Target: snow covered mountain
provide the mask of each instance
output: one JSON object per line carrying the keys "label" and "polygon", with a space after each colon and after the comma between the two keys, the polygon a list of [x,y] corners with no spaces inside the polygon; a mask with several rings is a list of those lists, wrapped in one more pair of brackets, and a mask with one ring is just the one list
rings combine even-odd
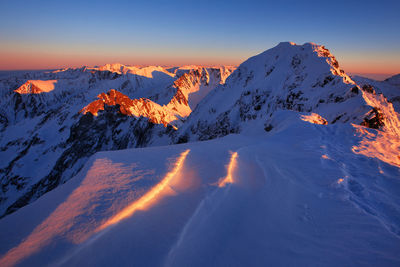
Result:
{"label": "snow covered mountain", "polygon": [[22,85],[16,90],[14,91],[20,94],[39,94],[45,92],[49,92],[53,90],[54,90],[54,84],[58,81],[56,80],[28,80],[27,82]]}
{"label": "snow covered mountain", "polygon": [[[99,151],[120,149],[170,143],[169,135],[173,133],[191,111],[189,104],[190,94],[205,90],[210,90],[224,81],[226,77],[234,68],[217,67],[209,68],[196,66],[192,69],[186,67],[176,68],[171,72],[162,67],[134,67],[117,64],[109,64],[101,67],[72,69],[25,73],[0,79],[0,93],[3,100],[0,106],[0,155],[1,159],[0,174],[1,187],[0,194],[0,217],[14,211],[27,204],[76,175],[90,156]],[[203,79],[199,79],[198,74],[203,72]]]}
{"label": "snow covered mountain", "polygon": [[120,114],[132,116],[139,118],[140,117],[144,117],[149,119],[149,121],[155,124],[162,124],[166,127],[171,121],[179,120],[174,115],[173,111],[169,110],[165,107],[158,104],[150,100],[144,98],[136,99],[132,100],[127,96],[113,89],[112,89],[107,93],[103,93],[97,96],[99,99],[92,102],[83,108],[79,113],[87,114],[88,112],[94,115],[94,116],[98,116],[98,113],[104,110],[105,106],[119,106],[119,110]]}
{"label": "snow covered mountain", "polygon": [[[9,214],[0,221],[0,266],[7,266],[83,266],[135,265],[146,266],[214,266],[319,265],[323,266],[352,265],[398,266],[400,250],[400,125],[399,116],[392,104],[397,92],[388,97],[378,82],[368,85],[356,77],[352,80],[340,67],[334,56],[323,46],[312,44],[279,43],[279,45],[247,60],[236,69],[228,67],[208,68],[193,66],[164,68],[158,67],[136,67],[112,64],[94,68],[68,69],[1,79],[2,96],[12,102],[12,110],[5,104],[1,106],[1,158],[5,159],[2,168],[3,210]],[[27,81],[56,80],[53,90],[38,89],[22,94],[17,92]],[[394,79],[382,83],[395,86]]]}
{"label": "snow covered mountain", "polygon": [[[384,127],[383,118],[392,118],[393,110],[384,98],[377,100],[373,92],[357,85],[354,81],[341,70],[336,59],[325,47],[310,43],[299,45],[291,43],[281,43],[275,47],[249,59],[240,65],[236,71],[227,79],[226,83],[218,87],[203,99],[196,110],[190,115],[186,123],[180,130],[179,140],[205,140],[226,135],[230,133],[238,133],[248,128],[247,123],[254,120],[263,121],[266,130],[272,129],[271,118],[277,110],[292,110],[300,112],[316,113],[323,117],[329,124],[343,122],[362,124],[372,128],[379,128]],[[386,122],[386,127],[396,132],[397,121]],[[386,112],[388,116],[382,114]]]}

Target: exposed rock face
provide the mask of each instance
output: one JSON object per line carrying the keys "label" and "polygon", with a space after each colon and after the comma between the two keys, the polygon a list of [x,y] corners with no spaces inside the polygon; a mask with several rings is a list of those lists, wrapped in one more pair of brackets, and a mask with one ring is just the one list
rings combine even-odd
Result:
{"label": "exposed rock face", "polygon": [[363,126],[374,129],[379,129],[385,125],[384,122],[384,116],[381,111],[377,108],[373,108],[366,116],[361,124]]}
{"label": "exposed rock face", "polygon": [[138,117],[144,117],[148,118],[150,122],[157,124],[162,124],[165,126],[172,121],[177,120],[177,118],[165,107],[159,105],[148,99],[143,98],[137,99],[131,99],[127,96],[113,89],[106,93],[101,93],[98,97],[99,99],[92,102],[81,110],[80,112],[84,114],[90,113],[97,116],[99,111],[104,110],[106,106],[119,106],[119,113],[125,115]]}

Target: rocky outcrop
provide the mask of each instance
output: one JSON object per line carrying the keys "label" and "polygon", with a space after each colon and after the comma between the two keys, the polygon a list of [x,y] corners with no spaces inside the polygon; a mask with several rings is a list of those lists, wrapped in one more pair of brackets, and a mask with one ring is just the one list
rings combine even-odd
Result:
{"label": "rocky outcrop", "polygon": [[98,95],[99,99],[92,102],[82,109],[80,112],[84,114],[90,113],[97,117],[99,111],[104,110],[106,106],[119,106],[118,112],[121,114],[131,116],[148,118],[150,122],[157,124],[162,124],[166,126],[171,122],[177,120],[177,119],[167,107],[158,105],[158,104],[148,99],[143,98],[137,99],[131,99],[127,96],[113,89],[112,88],[109,92]]}

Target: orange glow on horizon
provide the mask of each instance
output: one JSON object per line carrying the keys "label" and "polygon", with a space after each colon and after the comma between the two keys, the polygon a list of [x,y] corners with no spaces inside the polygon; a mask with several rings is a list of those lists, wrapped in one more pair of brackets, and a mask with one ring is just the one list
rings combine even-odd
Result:
{"label": "orange glow on horizon", "polygon": [[237,164],[237,160],[238,154],[239,153],[235,152],[233,153],[232,153],[229,164],[227,168],[227,176],[221,180],[218,184],[219,187],[223,187],[228,184],[232,184],[234,182],[233,179],[233,172],[235,169]]}
{"label": "orange glow on horizon", "polygon": [[139,199],[135,201],[130,205],[125,208],[116,215],[112,217],[99,227],[96,231],[100,231],[125,219],[131,216],[138,210],[144,210],[150,206],[153,201],[157,199],[157,198],[162,192],[169,184],[174,177],[179,173],[183,166],[183,164],[187,156],[191,149],[188,149],[182,153],[175,164],[175,167],[169,172],[166,175],[162,181],[156,185],[149,191]]}
{"label": "orange glow on horizon", "polygon": [[[99,66],[111,63],[119,62],[127,65],[140,65],[147,66],[151,65],[170,66],[198,65],[205,66],[218,66],[223,65],[238,66],[250,57],[255,55],[262,51],[244,51],[240,50],[218,51],[209,50],[195,51],[192,49],[181,50],[177,49],[172,49],[156,52],[147,47],[138,47],[137,51],[126,47],[122,47],[110,51],[108,47],[99,47],[96,49],[82,45],[59,46],[52,44],[40,45],[28,43],[24,44],[8,42],[4,44],[0,44],[0,70],[38,70],[45,69],[78,68],[84,66]],[[377,54],[372,54],[367,51],[350,52],[346,51],[336,55],[339,61],[340,67],[348,74],[357,74],[369,76],[378,75],[388,77],[398,73],[400,68],[399,61],[389,52],[384,52]]]}
{"label": "orange glow on horizon", "polygon": [[344,62],[346,63],[339,66],[344,70],[346,74],[351,75],[355,75],[353,74],[360,75],[383,75],[392,76],[399,73],[399,65],[384,60],[380,61],[373,61],[351,62]]}
{"label": "orange glow on horizon", "polygon": [[[125,65],[156,66],[183,66],[187,65],[218,66],[223,65],[234,66],[238,65],[249,57],[245,54],[237,56],[238,53],[231,53],[223,55],[217,53],[202,51],[196,54],[194,51],[183,51],[175,50],[155,53],[144,48],[139,50],[143,53],[136,51],[120,51],[114,50],[110,51],[105,49],[97,51],[85,47],[73,50],[66,48],[61,52],[52,47],[43,47],[34,51],[30,48],[24,47],[17,49],[0,46],[0,70],[41,70],[48,69],[79,68],[85,66],[100,66],[112,63],[121,63]],[[13,46],[13,43],[8,46]]]}

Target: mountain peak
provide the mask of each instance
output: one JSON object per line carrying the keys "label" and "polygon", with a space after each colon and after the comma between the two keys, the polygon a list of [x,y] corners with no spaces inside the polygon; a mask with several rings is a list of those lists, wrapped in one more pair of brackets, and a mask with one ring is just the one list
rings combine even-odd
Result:
{"label": "mountain peak", "polygon": [[16,90],[13,90],[17,93],[22,94],[40,94],[40,93],[53,91],[57,82],[57,80],[28,80]]}
{"label": "mountain peak", "polygon": [[296,46],[297,44],[293,42],[287,41],[285,42],[281,42],[276,46],[279,47],[283,47]]}
{"label": "mountain peak", "polygon": [[351,78],[341,69],[337,60],[325,46],[309,42],[302,45],[298,45],[292,42],[281,42],[276,46],[250,58],[239,66],[248,68],[252,66],[258,69],[269,66],[272,68],[278,65],[283,69],[290,70],[295,70],[293,74],[297,75],[301,72],[320,74],[323,73],[336,76],[340,76],[343,82],[354,84]]}
{"label": "mountain peak", "polygon": [[105,110],[105,105],[110,106],[119,106],[119,112],[122,114],[139,118],[140,117],[145,117],[149,119],[152,123],[158,124],[162,124],[166,127],[171,121],[177,120],[178,119],[162,106],[146,98],[132,99],[120,92],[112,88],[108,93],[102,93],[97,96],[99,99],[92,102],[83,108],[80,112],[84,114],[90,113],[97,117],[99,112]]}
{"label": "mountain peak", "polygon": [[379,127],[389,129],[391,124],[397,124],[382,119],[386,117],[382,113],[388,113],[390,118],[391,108],[383,108],[387,103],[383,98],[375,101],[376,96],[370,96],[368,91],[364,92],[339,66],[338,60],[322,45],[307,43],[300,45],[288,42],[284,42],[258,55],[251,57],[239,66],[227,80],[225,84],[214,89],[199,105],[182,128],[183,135],[195,134],[195,138],[203,140],[238,132],[252,127],[245,126],[251,121],[267,123],[278,110],[290,110],[298,112],[319,114],[327,123],[349,122],[374,128]]}

